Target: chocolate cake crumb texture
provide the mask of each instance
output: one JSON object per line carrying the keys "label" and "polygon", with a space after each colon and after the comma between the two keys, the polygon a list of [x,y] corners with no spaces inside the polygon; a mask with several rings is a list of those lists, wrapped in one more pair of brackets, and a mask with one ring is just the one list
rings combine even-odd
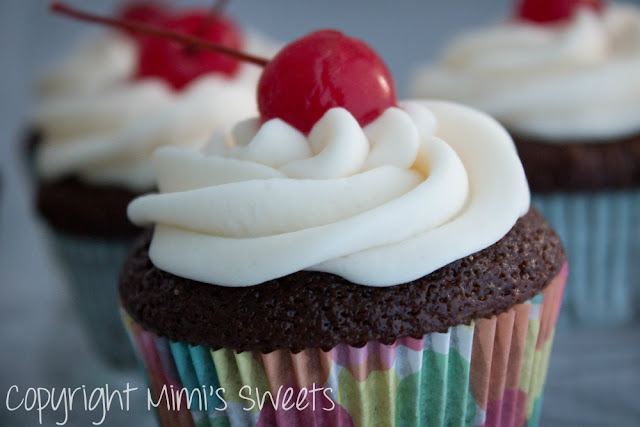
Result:
{"label": "chocolate cake crumb texture", "polygon": [[266,352],[284,348],[296,352],[306,348],[319,347],[327,350],[342,342],[357,347],[375,339],[389,345],[402,336],[420,337],[431,332],[444,332],[451,326],[469,323],[473,319],[491,317],[531,298],[542,291],[558,273],[565,260],[565,254],[559,238],[538,212],[532,209],[497,243],[479,252],[456,261],[426,276],[409,283],[388,287],[371,287],[354,284],[336,275],[321,272],[301,271],[251,287],[223,287],[182,278],[156,268],[149,259],[148,250],[152,233],[145,233],[135,244],[121,273],[119,287],[122,304],[128,313],[145,328],[169,339],[214,348],[231,348],[238,351],[255,350]]}

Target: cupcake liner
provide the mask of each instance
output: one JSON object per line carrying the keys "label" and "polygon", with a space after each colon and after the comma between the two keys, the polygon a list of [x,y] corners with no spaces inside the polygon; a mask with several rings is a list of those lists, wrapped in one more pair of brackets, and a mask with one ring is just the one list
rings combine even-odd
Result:
{"label": "cupcake liner", "polygon": [[132,242],[126,239],[116,240],[81,238],[52,230],[51,241],[55,254],[67,277],[73,301],[93,345],[109,364],[119,367],[135,366],[135,358],[119,316],[117,284],[119,272]]}
{"label": "cupcake liner", "polygon": [[[153,402],[162,402],[156,410],[162,426],[192,425],[197,426],[299,426],[318,425],[347,426],[393,425],[402,426],[508,426],[537,425],[551,346],[567,274],[566,264],[542,294],[499,315],[450,328],[446,333],[430,333],[419,339],[404,337],[389,346],[373,340],[361,348],[339,344],[327,352],[314,347],[294,354],[285,349],[263,354],[257,351],[237,353],[229,348],[217,350],[171,341],[145,329],[122,311],[125,324],[146,372]],[[175,397],[179,389],[191,393],[193,399],[189,410],[185,395]],[[258,399],[266,398],[261,408]],[[272,394],[275,404],[271,400],[267,392]]]}
{"label": "cupcake liner", "polygon": [[538,195],[533,198],[534,203],[562,238],[572,268],[568,281],[563,312],[559,321],[560,325],[617,326],[630,322],[640,314],[640,227],[640,190],[614,192]]}

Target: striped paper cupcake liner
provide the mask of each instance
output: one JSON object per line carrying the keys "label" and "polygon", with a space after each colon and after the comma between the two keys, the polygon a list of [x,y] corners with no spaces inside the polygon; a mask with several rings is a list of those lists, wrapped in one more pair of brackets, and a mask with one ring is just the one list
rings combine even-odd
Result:
{"label": "striped paper cupcake liner", "polygon": [[66,276],[75,307],[93,345],[106,362],[115,367],[134,367],[136,362],[119,314],[117,284],[119,272],[126,257],[132,242],[128,240],[89,239],[52,231],[51,238],[54,253]]}
{"label": "striped paper cupcake liner", "polygon": [[618,326],[633,321],[640,313],[640,191],[619,191],[613,192],[541,195],[534,196],[533,202],[561,237],[571,265],[571,273],[568,279],[563,311],[559,325]]}
{"label": "striped paper cupcake liner", "polygon": [[286,349],[264,354],[256,351],[238,353],[230,349],[217,350],[171,341],[141,327],[123,311],[123,318],[146,372],[160,422],[164,426],[373,426],[517,426],[538,424],[548,361],[567,274],[566,263],[560,273],[540,295],[502,314],[451,328],[445,333],[430,333],[419,339],[406,337],[388,345],[373,341],[360,348],[340,344],[328,351],[312,348],[294,354]]}

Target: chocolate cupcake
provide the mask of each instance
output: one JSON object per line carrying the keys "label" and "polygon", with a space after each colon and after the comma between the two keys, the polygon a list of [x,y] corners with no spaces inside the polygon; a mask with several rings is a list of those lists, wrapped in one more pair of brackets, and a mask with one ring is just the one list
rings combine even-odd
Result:
{"label": "chocolate cupcake", "polygon": [[[155,225],[153,233],[142,236],[127,258],[118,283],[124,318],[147,374],[162,425],[481,425],[486,424],[519,425],[537,422],[550,347],[567,272],[565,255],[558,237],[535,210],[530,209],[527,182],[510,136],[492,118],[469,108],[444,102],[396,102],[393,82],[384,63],[361,41],[328,30],[314,32],[288,45],[265,68],[257,97],[262,117],[239,123],[228,135],[215,138],[199,153],[168,147],[157,150],[153,158],[160,193],[140,197],[129,205],[129,216],[138,226]],[[314,89],[323,94],[327,83],[344,95],[321,107],[304,95]],[[314,81],[327,66],[359,78],[340,82]],[[287,70],[309,77],[309,82],[296,81],[296,91],[279,91],[279,85],[288,85]],[[348,95],[362,86],[369,88],[368,105]],[[180,390],[179,408],[162,400]],[[271,118],[273,113],[285,97],[291,107]]]}
{"label": "chocolate cupcake", "polygon": [[[79,159],[57,173],[49,173],[45,171],[48,158],[55,154],[55,146],[70,141],[69,149],[91,143],[92,137],[116,138],[122,128],[158,110],[155,102],[148,106],[138,102],[139,108],[125,110],[115,102],[111,102],[111,108],[116,113],[109,114],[105,106],[119,94],[119,103],[125,105],[131,101],[122,97],[128,92],[127,83],[135,73],[138,52],[135,40],[125,34],[109,32],[90,39],[84,39],[40,78],[37,87],[37,106],[24,142],[27,172],[35,187],[37,209],[48,225],[50,242],[54,253],[67,276],[75,306],[95,347],[107,362],[115,366],[132,365],[135,359],[127,348],[127,339],[114,308],[117,298],[113,286],[118,271],[135,235],[140,231],[128,222],[124,213],[129,202],[142,192],[153,188],[153,183],[139,188],[131,188],[123,182],[90,181],[80,174],[82,163]],[[94,166],[87,158],[84,168],[91,170]],[[62,153],[73,162],[73,155]]]}
{"label": "chocolate cupcake", "polygon": [[437,65],[426,67],[416,73],[413,86],[413,95],[450,99],[474,106],[494,116],[507,127],[514,139],[534,196],[534,202],[564,239],[572,266],[562,322],[587,325],[623,325],[637,317],[640,297],[640,271],[635,270],[640,251],[640,90],[635,76],[640,62],[640,11],[636,7],[596,2],[576,2],[576,9],[558,7],[553,11],[544,9],[543,2],[525,1],[519,7],[517,19],[503,24],[463,34],[446,47],[444,56]]}
{"label": "chocolate cupcake", "polygon": [[[148,39],[124,32],[117,32],[97,41],[107,46],[102,49],[82,48],[41,83],[43,95],[34,113],[33,128],[39,130],[34,152],[37,177],[37,208],[49,227],[53,248],[69,277],[76,304],[100,353],[116,365],[124,365],[135,360],[126,351],[129,347],[118,313],[116,284],[118,273],[134,237],[140,230],[129,222],[126,215],[127,204],[137,196],[156,189],[150,162],[151,153],[159,146],[179,146],[190,149],[201,147],[213,132],[221,132],[229,124],[256,113],[255,90],[260,68],[221,57],[222,65],[209,53],[186,54],[164,39]],[[254,35],[245,35],[225,16],[216,16],[201,35],[209,40],[224,36],[233,47],[244,46],[259,49],[273,49],[273,45]],[[209,16],[207,11],[174,12],[166,11],[154,17],[153,23],[187,33],[194,32]],[[105,50],[115,54],[102,56],[94,62],[94,56]]]}

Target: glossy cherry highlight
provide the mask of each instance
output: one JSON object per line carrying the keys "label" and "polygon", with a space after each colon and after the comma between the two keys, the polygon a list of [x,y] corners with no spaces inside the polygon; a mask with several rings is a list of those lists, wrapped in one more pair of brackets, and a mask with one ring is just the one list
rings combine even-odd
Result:
{"label": "glossy cherry highlight", "polygon": [[599,0],[522,0],[519,4],[516,11],[516,15],[518,19],[541,24],[561,22],[570,19],[579,7],[588,7],[599,13],[603,12],[604,6],[603,1]]}
{"label": "glossy cherry highlight", "polygon": [[309,132],[313,126],[328,109],[335,107],[344,107],[354,116],[362,127],[380,116],[387,108],[397,105],[395,85],[388,67],[370,46],[358,39],[349,37],[336,30],[319,30],[311,33],[285,46],[266,66],[258,83],[258,106],[263,120],[279,118],[305,133]]}

